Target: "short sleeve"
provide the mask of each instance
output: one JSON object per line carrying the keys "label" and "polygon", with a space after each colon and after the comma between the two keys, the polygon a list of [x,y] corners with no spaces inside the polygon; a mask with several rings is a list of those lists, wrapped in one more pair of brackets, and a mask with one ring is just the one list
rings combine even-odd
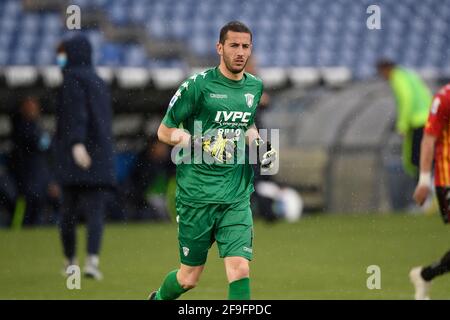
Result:
{"label": "short sleeve", "polygon": [[[257,97],[255,104],[255,106],[258,106],[260,102],[261,98],[263,94],[264,86],[263,88],[263,84],[261,81],[260,90],[260,91]],[[249,121],[248,127],[250,127],[254,125],[255,123],[256,112],[258,112],[258,110],[254,113],[253,113]]]}
{"label": "short sleeve", "polygon": [[446,125],[448,124],[450,116],[449,104],[446,98],[446,94],[438,93],[434,97],[427,122],[424,131],[428,134],[432,135],[439,138]]}
{"label": "short sleeve", "polygon": [[194,82],[192,81],[185,81],[178,89],[170,101],[166,114],[162,121],[163,124],[170,128],[179,127],[180,124],[193,114],[198,98],[199,91]]}

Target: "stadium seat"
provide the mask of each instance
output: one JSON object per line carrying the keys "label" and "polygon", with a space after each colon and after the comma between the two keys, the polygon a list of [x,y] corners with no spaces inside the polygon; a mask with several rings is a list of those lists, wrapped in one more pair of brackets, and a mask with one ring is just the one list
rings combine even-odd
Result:
{"label": "stadium seat", "polygon": [[147,55],[143,47],[138,45],[130,45],[124,48],[124,56],[123,63],[128,66],[135,67],[141,67],[145,66],[147,58]]}
{"label": "stadium seat", "polygon": [[[363,28],[368,16],[359,4],[347,0],[338,2],[295,0],[274,1],[266,0],[241,2],[237,0],[225,1],[214,0],[198,2],[193,0],[180,1],[154,0],[150,2],[143,0],[92,0],[77,0],[72,3],[84,8],[97,7],[104,11],[109,23],[117,27],[136,24],[144,27],[151,42],[152,38],[169,41],[175,39],[184,41],[187,49],[200,58],[207,58],[215,55],[214,45],[217,40],[218,28],[229,20],[240,19],[250,26],[254,34],[255,51],[262,67],[309,67],[342,66],[350,68],[356,78],[366,78],[375,75],[375,68],[368,68],[381,56],[396,59],[399,63],[412,67],[426,67],[442,68],[448,59],[446,54],[450,49],[447,33],[450,19],[450,6],[444,6],[437,0],[395,2],[382,0],[377,3],[383,10],[382,30],[370,30]],[[0,64],[23,65],[33,63],[44,65],[52,61],[51,54],[64,32],[64,21],[60,13],[40,11],[23,11],[22,1],[6,0],[0,2],[0,45],[2,49],[0,53]],[[128,45],[106,43],[99,29],[89,35],[94,47],[94,59],[97,64],[109,66],[124,64],[128,66],[166,67],[170,65],[179,65],[180,61],[155,61],[144,54],[144,44]],[[36,57],[29,57],[25,50],[32,50],[38,53]]]}
{"label": "stadium seat", "polygon": [[112,43],[106,43],[101,49],[102,53],[100,61],[100,65],[117,66],[119,66],[121,63],[123,55],[123,51],[121,45]]}

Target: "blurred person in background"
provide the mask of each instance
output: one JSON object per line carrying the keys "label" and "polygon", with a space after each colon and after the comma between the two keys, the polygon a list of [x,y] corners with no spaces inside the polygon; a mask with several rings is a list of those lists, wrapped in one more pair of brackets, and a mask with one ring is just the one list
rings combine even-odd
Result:
{"label": "blurred person in background", "polygon": [[[434,97],[421,144],[420,169],[419,180],[415,191],[413,197],[418,205],[423,205],[431,190],[432,184],[432,169],[434,160],[434,182],[441,215],[445,224],[450,223],[450,84],[446,84]],[[429,293],[432,280],[437,277],[446,273],[450,272],[450,250],[438,261],[425,267],[419,266],[412,269],[409,275],[415,289],[415,299],[420,300],[429,299]]]}
{"label": "blurred person in background", "polygon": [[[257,186],[262,182],[272,180],[270,175],[261,175],[259,165],[253,164],[253,169],[255,174],[254,176],[255,192],[251,196],[251,200],[252,208],[255,208],[254,212],[268,222],[275,222],[279,217],[275,211],[275,201],[272,195],[269,198],[265,193],[260,191],[262,188]],[[260,129],[264,129],[263,120],[263,114],[268,110],[270,101],[270,96],[265,90],[261,97],[258,107],[258,111],[255,116],[255,124]],[[253,54],[248,60],[245,71],[258,76],[257,59]]]}
{"label": "blurred person in background", "polygon": [[167,196],[169,181],[175,177],[175,167],[170,158],[170,150],[168,146],[157,139],[157,136],[152,136],[148,138],[146,146],[138,155],[134,167],[124,185],[122,194],[123,202],[127,201],[131,202],[135,214],[134,218],[143,219],[168,220],[170,217],[168,210],[168,205],[170,200]]}
{"label": "blurred person in background", "polygon": [[[299,219],[303,210],[303,202],[298,192],[294,189],[288,186],[284,186],[274,180],[272,175],[262,175],[259,165],[254,164],[253,169],[255,174],[254,177],[255,192],[251,195],[251,203],[255,213],[268,222],[274,222],[280,219],[286,219],[291,222],[295,221]],[[259,130],[263,129],[267,129],[263,122],[264,114],[269,110],[271,98],[265,90],[261,97],[258,107],[258,111],[255,116],[255,123]],[[258,76],[257,59],[254,53],[248,60],[245,70],[254,75]]]}
{"label": "blurred person in background", "polygon": [[24,197],[25,201],[25,209],[23,220],[23,225],[33,225],[41,222],[42,214],[45,206],[53,199],[53,203],[57,203],[60,197],[60,190],[52,175],[49,163],[49,151],[51,144],[50,134],[43,129],[40,122],[41,116],[41,107],[37,98],[30,96],[24,99],[21,103],[18,110],[12,115],[12,134],[13,148],[10,166],[16,181],[18,193]]}
{"label": "blurred person in background", "polygon": [[[258,107],[258,111],[255,116],[255,123],[258,128],[264,128],[263,121],[263,115],[269,110],[270,106],[270,102],[271,98],[269,94],[265,91],[264,91],[261,97]],[[258,76],[259,74],[257,64],[257,60],[256,56],[252,55],[248,60],[247,64],[245,68],[246,72]]]}
{"label": "blurred person in background", "polygon": [[103,277],[99,269],[99,256],[104,224],[106,202],[111,191],[115,187],[116,179],[114,163],[112,127],[112,112],[110,90],[102,79],[98,77],[92,64],[92,46],[84,35],[77,35],[65,41],[58,47],[57,62],[62,69],[64,79],[60,93],[60,98],[57,110],[57,128],[55,139],[57,169],[61,186],[63,190],[63,199],[61,223],[60,229],[65,259],[65,267],[78,263],[76,257],[76,228],[79,213],[83,213],[87,222],[87,258],[85,262],[84,272],[85,276],[99,280]]}
{"label": "blurred person in background", "polygon": [[388,59],[381,59],[376,63],[377,70],[380,76],[387,81],[388,81],[394,95],[396,103],[397,112],[396,131],[403,137],[402,152],[402,160],[404,171],[409,175],[417,179],[420,157],[420,149],[424,126],[427,120],[429,108],[432,99],[432,95],[429,88],[419,76],[419,75],[396,64],[392,61]]}
{"label": "blurred person in background", "polygon": [[0,227],[7,227],[11,226],[12,218],[14,210],[15,210],[16,200],[18,196],[17,185],[11,171],[9,167],[8,159],[8,155],[5,162],[0,162]]}

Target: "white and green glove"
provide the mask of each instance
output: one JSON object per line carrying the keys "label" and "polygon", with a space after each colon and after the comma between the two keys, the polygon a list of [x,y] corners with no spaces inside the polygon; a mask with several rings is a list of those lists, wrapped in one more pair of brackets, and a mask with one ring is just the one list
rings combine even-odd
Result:
{"label": "white and green glove", "polygon": [[266,151],[264,153],[260,159],[260,164],[261,172],[265,172],[270,170],[273,166],[277,158],[277,152],[276,150],[272,148],[271,143],[268,141],[266,142],[261,139],[262,138],[258,138],[254,140],[254,144],[255,144],[257,148],[257,152],[258,156],[259,156],[261,148]]}

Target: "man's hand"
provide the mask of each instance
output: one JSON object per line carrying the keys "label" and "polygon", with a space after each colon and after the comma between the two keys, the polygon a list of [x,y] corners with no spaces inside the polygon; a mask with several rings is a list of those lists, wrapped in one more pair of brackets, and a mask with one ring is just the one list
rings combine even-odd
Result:
{"label": "man's hand", "polygon": [[258,156],[261,149],[264,145],[268,146],[266,151],[262,156],[260,162],[261,172],[265,172],[270,170],[273,166],[273,163],[276,161],[277,157],[277,150],[273,149],[270,142],[264,142],[262,139],[258,138],[254,140],[254,142],[257,147]]}
{"label": "man's hand", "polygon": [[430,191],[430,190],[429,186],[423,185],[417,185],[417,186],[414,193],[413,198],[416,203],[421,206],[425,201],[427,198]]}
{"label": "man's hand", "polygon": [[222,163],[229,159],[233,157],[234,153],[235,146],[234,137],[225,137],[221,134],[215,136],[193,137],[192,144],[193,148],[201,146],[203,151],[210,155],[220,163]]}
{"label": "man's hand", "polygon": [[421,206],[425,201],[427,198],[430,191],[431,181],[431,173],[421,173],[419,179],[417,186],[413,195],[413,198],[416,203]]}
{"label": "man's hand", "polygon": [[72,146],[72,153],[75,163],[80,167],[85,170],[89,169],[91,165],[91,158],[88,153],[83,143],[78,143]]}

